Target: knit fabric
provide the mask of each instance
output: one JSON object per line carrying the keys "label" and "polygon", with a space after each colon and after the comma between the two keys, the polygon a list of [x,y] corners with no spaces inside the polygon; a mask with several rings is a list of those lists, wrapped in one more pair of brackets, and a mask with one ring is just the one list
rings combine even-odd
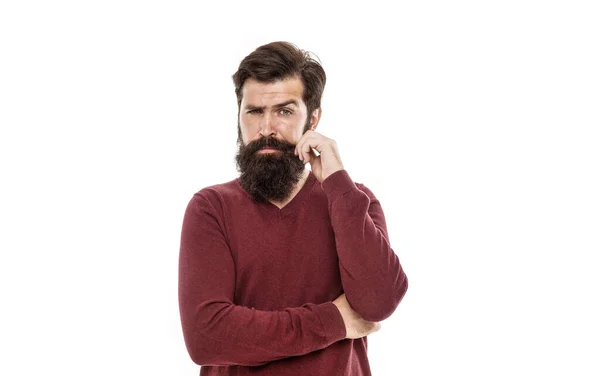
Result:
{"label": "knit fabric", "polygon": [[367,352],[367,338],[345,339],[346,331],[342,316],[332,301],[344,292],[351,307],[366,320],[376,322],[389,318],[407,291],[408,281],[397,256],[390,246],[382,207],[372,192],[362,184],[353,182],[346,170],[339,170],[320,183],[311,172],[301,189],[288,204],[281,209],[271,203],[258,203],[242,188],[239,179],[201,189],[190,200],[184,215],[179,258],[179,306],[185,344],[192,360],[200,366],[200,375],[276,375],[280,376],[331,375],[364,376],[371,375]]}

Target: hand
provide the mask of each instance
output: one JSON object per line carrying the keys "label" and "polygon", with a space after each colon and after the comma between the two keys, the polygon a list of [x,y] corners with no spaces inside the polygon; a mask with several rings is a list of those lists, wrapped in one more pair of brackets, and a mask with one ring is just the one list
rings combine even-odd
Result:
{"label": "hand", "polygon": [[381,326],[380,322],[370,322],[365,320],[356,312],[351,308],[344,294],[342,294],[333,302],[339,310],[343,318],[346,329],[346,339],[354,339],[363,337],[380,330]]}
{"label": "hand", "polygon": [[[316,178],[321,182],[335,172],[344,169],[339,153],[336,142],[332,139],[328,138],[317,132],[309,129],[301,138],[298,142],[295,149],[295,155],[298,155],[300,159],[311,164],[311,169]],[[313,149],[316,149],[319,154],[318,157]]]}

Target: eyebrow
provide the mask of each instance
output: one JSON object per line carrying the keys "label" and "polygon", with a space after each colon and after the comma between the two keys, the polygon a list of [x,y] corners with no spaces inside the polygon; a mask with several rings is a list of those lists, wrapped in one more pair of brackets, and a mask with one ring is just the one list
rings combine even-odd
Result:
{"label": "eyebrow", "polygon": [[[272,107],[276,108],[283,107],[287,105],[292,104],[296,106],[297,107],[299,107],[299,102],[295,99],[291,99],[278,104],[276,104]],[[247,110],[263,110],[267,107],[265,106],[256,106],[248,104],[244,107]]]}

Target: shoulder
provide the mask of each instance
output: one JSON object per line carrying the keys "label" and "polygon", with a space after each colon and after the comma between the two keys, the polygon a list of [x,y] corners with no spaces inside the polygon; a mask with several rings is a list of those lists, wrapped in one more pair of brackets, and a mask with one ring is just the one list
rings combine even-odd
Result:
{"label": "shoulder", "polygon": [[191,201],[194,202],[212,206],[217,211],[222,212],[227,203],[241,199],[246,194],[239,182],[239,177],[226,182],[210,185],[202,188],[193,194]]}
{"label": "shoulder", "polygon": [[361,183],[355,182],[356,187],[361,191],[367,195],[371,200],[372,201],[376,200],[376,198],[373,192],[365,185]]}
{"label": "shoulder", "polygon": [[200,196],[205,198],[209,200],[214,200],[216,197],[221,199],[239,195],[242,191],[241,186],[239,183],[239,178],[235,178],[235,179],[222,183],[210,185],[203,188],[194,194],[194,196]]}

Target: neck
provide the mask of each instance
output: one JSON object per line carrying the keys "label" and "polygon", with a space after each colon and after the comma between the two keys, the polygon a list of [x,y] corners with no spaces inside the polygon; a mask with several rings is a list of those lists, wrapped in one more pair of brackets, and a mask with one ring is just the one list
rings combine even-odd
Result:
{"label": "neck", "polygon": [[296,183],[294,188],[290,194],[286,199],[281,201],[276,201],[270,200],[268,201],[275,205],[280,209],[292,200],[301,189],[305,183],[310,173],[310,170],[306,169],[305,169],[302,176],[298,182]]}

